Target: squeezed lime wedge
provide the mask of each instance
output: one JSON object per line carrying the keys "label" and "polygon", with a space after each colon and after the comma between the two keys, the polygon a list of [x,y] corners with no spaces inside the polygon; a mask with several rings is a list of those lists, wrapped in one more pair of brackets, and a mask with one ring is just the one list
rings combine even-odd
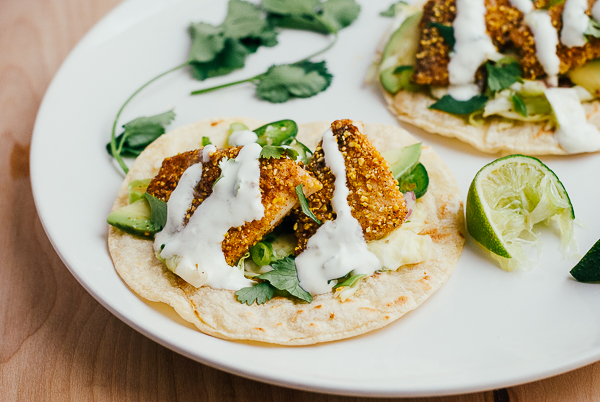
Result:
{"label": "squeezed lime wedge", "polygon": [[512,155],[496,160],[485,166],[478,172],[470,186],[467,198],[466,211],[467,228],[472,237],[485,248],[497,256],[502,269],[512,270],[525,263],[526,259],[521,245],[525,243],[534,243],[537,239],[537,234],[532,230],[535,224],[547,221],[554,217],[558,218],[563,243],[565,247],[573,243],[573,221],[575,217],[573,208],[566,190],[556,175],[537,158],[523,155]]}

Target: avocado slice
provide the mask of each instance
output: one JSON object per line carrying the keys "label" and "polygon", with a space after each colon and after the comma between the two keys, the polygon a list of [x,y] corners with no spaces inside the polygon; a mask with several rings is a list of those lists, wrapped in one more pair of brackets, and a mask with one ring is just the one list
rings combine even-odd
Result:
{"label": "avocado slice", "polygon": [[138,200],[143,198],[143,194],[147,191],[146,190],[152,179],[148,178],[146,179],[136,179],[131,181],[128,186],[129,194],[129,204],[132,204]]}
{"label": "avocado slice", "polygon": [[587,90],[595,97],[600,97],[600,59],[595,59],[597,60],[590,61],[579,67],[568,72],[567,75],[574,84],[582,86]]}
{"label": "avocado slice", "polygon": [[419,86],[411,82],[410,79],[416,60],[416,55],[418,47],[420,34],[419,29],[419,23],[423,12],[420,11],[407,17],[400,27],[393,33],[385,47],[381,58],[381,62],[379,67],[380,75],[380,80],[385,90],[392,94],[396,93],[403,89],[413,91],[419,90]]}
{"label": "avocado slice", "polygon": [[421,153],[422,143],[417,143],[406,147],[389,150],[381,153],[383,157],[388,163],[390,165],[390,169],[395,179],[398,180],[412,171],[414,167],[418,164]]}
{"label": "avocado slice", "polygon": [[107,223],[125,232],[130,234],[148,238],[152,238],[155,233],[153,226],[151,223],[151,210],[147,200],[143,198],[122,208],[112,212],[107,218]]}

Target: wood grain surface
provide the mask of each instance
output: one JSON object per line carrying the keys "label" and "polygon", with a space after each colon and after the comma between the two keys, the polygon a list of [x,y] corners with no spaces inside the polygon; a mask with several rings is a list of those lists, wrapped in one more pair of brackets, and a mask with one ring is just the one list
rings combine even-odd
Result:
{"label": "wood grain surface", "polygon": [[[0,355],[0,401],[133,400],[145,401],[188,400],[211,401],[362,401],[368,399],[333,396],[287,389],[234,376],[198,363],[171,351],[144,337],[120,321],[97,302],[76,282],[53,249],[41,225],[35,209],[29,178],[29,149],[35,117],[42,98],[51,79],[66,56],[88,29],[117,4],[120,0],[0,0]],[[459,396],[419,399],[426,401],[600,401],[600,362],[563,375],[513,388]]]}

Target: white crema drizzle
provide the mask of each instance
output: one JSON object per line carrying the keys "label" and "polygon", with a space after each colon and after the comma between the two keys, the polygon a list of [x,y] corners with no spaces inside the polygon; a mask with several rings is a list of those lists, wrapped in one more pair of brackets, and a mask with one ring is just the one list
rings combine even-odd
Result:
{"label": "white crema drizzle", "polygon": [[553,110],[556,119],[558,123],[558,127],[555,134],[559,143],[564,150],[571,153],[580,152],[592,152],[600,150],[600,133],[597,127],[587,122],[585,111],[579,100],[576,90],[572,88],[550,88],[545,90],[545,95],[549,102]]}
{"label": "white crema drizzle", "polygon": [[[223,160],[220,164],[222,178],[215,183],[212,194],[201,203],[184,228],[183,220],[193,199],[194,189],[202,175],[202,164],[198,163],[187,169],[167,202],[168,214],[166,227],[155,236],[154,249],[165,260],[176,258],[174,272],[195,286],[207,285],[213,288],[237,290],[252,285],[252,281],[245,278],[242,271],[227,264],[221,246],[226,234],[229,229],[264,217],[264,208],[262,204],[259,184],[260,176],[260,167],[258,159],[262,148],[257,144],[250,144],[243,147],[235,159]],[[189,281],[186,276],[192,278],[193,282]]]}
{"label": "white crema drizzle", "polygon": [[449,93],[452,97],[458,100],[467,100],[479,94],[478,88],[474,83],[475,72],[481,64],[497,55],[497,51],[486,31],[485,18],[486,10],[484,0],[456,0],[456,17],[453,23],[455,41],[454,50],[450,55],[450,60],[448,68],[450,86]]}
{"label": "white crema drizzle", "polygon": [[560,40],[563,44],[569,47],[577,47],[584,46],[587,42],[584,33],[586,30],[589,22],[589,18],[586,14],[588,4],[588,0],[566,0],[562,17],[563,26],[562,27]]}
{"label": "white crema drizzle", "polygon": [[530,0],[510,0],[511,5],[519,10],[523,13],[526,14],[532,11],[533,9],[533,2]]}
{"label": "white crema drizzle", "polygon": [[330,280],[342,277],[351,272],[355,275],[361,274],[370,275],[381,268],[381,263],[375,255],[368,250],[359,222],[352,216],[350,207],[347,200],[349,194],[349,190],[346,185],[346,172],[343,155],[339,152],[337,141],[330,128],[323,135],[322,146],[325,157],[325,162],[335,177],[332,207],[338,217],[332,221],[326,221],[308,241],[306,249],[295,260],[301,288],[312,294],[320,294],[330,292],[336,282],[328,283]]}
{"label": "white crema drizzle", "polygon": [[591,12],[592,16],[596,21],[600,22],[600,0],[597,0],[593,6]]}
{"label": "white crema drizzle", "polygon": [[257,142],[258,138],[257,134],[250,130],[238,130],[240,131],[235,131],[229,136],[228,140],[228,144],[233,147],[242,146],[252,143]]}
{"label": "white crema drizzle", "polygon": [[548,77],[548,84],[555,86],[558,84],[558,77],[560,60],[556,53],[557,47],[559,42],[558,37],[558,33],[553,25],[549,15],[546,11],[536,10],[525,16],[525,22],[532,30],[536,46],[536,55]]}

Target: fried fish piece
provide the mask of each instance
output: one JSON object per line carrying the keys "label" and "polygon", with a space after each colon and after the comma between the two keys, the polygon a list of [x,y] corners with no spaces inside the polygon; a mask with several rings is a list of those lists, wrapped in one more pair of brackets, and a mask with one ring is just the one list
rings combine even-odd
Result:
{"label": "fried fish piece", "polygon": [[[365,240],[374,240],[382,238],[402,224],[407,212],[406,204],[402,195],[386,161],[370,143],[365,135],[361,134],[351,120],[339,120],[332,123],[331,127],[338,144],[339,149],[344,157],[346,172],[346,184],[349,190],[348,202],[353,217],[357,219],[363,230]],[[322,184],[324,188],[307,198],[310,209],[321,222],[336,219],[331,203],[333,196],[335,177],[326,165],[321,141],[318,145],[310,162],[306,167]],[[296,208],[294,214],[297,220],[294,229],[298,242],[296,254],[305,249],[307,241],[317,230],[319,225]]]}
{"label": "fried fish piece", "polygon": [[[529,79],[537,79],[546,75],[544,69],[537,58],[535,42],[531,29],[523,22],[517,29],[511,32],[510,37],[515,46],[518,50],[521,57],[520,63],[523,71],[524,78]],[[588,36],[588,43],[581,47],[575,47],[571,48],[559,43],[557,50],[557,54],[560,60],[559,73],[564,74],[570,70],[581,66],[587,61],[600,57],[600,39]],[[534,4],[536,9],[542,9],[547,8],[553,24],[560,36],[562,27],[562,15],[565,3],[549,7],[550,0],[536,0]],[[588,15],[595,0],[588,0]]]}
{"label": "fried fish piece", "polygon": [[[260,188],[265,214],[262,219],[248,222],[242,226],[229,229],[222,243],[222,249],[228,264],[233,265],[248,251],[250,247],[259,241],[287,216],[298,203],[295,187],[302,183],[306,197],[323,188],[321,184],[313,177],[287,156],[279,159],[271,158],[260,158]],[[147,192],[157,198],[166,202],[175,188],[186,169],[194,164],[202,161],[203,149],[198,149],[173,156],[164,160],[160,169],[147,188]],[[210,160],[203,164],[202,178],[195,189],[194,199],[184,220],[185,225],[199,206],[212,192],[213,185],[221,173],[219,162],[224,158],[235,158],[242,148],[218,149],[210,155]]]}
{"label": "fried fish piece", "polygon": [[[449,85],[448,66],[450,59],[450,47],[441,34],[439,28],[431,25],[433,23],[440,23],[450,27],[456,16],[456,0],[430,0],[424,5],[423,14],[419,26],[421,34],[416,57],[415,72],[412,79],[416,84],[445,86]],[[521,24],[524,15],[511,6],[508,0],[485,0],[486,10],[485,20],[487,30],[494,45],[500,50],[509,44],[510,32]]]}

